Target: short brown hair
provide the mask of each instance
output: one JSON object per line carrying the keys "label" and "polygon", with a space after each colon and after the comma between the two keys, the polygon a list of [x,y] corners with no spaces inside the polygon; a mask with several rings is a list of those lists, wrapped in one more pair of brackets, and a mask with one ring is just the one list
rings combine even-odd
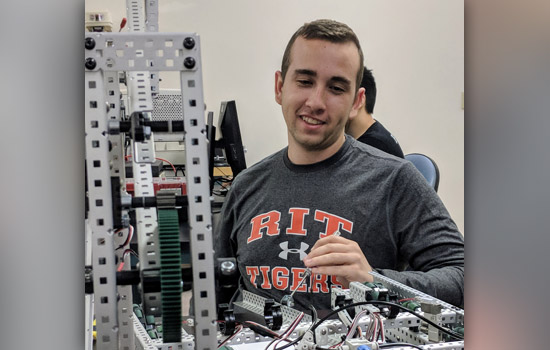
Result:
{"label": "short brown hair", "polygon": [[306,23],[296,31],[290,39],[286,47],[283,57],[281,70],[283,81],[290,65],[290,55],[291,49],[295,41],[298,37],[302,37],[306,39],[319,39],[328,41],[334,43],[342,43],[353,42],[358,49],[359,54],[360,64],[356,79],[356,91],[360,88],[360,84],[362,79],[364,66],[363,67],[364,57],[358,38],[350,27],[343,23],[328,19],[321,19]]}

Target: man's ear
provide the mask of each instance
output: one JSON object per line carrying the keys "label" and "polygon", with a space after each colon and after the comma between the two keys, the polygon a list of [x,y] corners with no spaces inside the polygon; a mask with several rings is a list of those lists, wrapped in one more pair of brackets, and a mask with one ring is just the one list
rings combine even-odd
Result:
{"label": "man's ear", "polygon": [[349,119],[352,120],[357,116],[359,112],[365,105],[366,101],[365,88],[360,88],[357,93],[353,104],[352,109],[350,112]]}
{"label": "man's ear", "polygon": [[276,102],[280,105],[282,104],[282,92],[283,80],[281,71],[276,71],[275,76],[275,98]]}

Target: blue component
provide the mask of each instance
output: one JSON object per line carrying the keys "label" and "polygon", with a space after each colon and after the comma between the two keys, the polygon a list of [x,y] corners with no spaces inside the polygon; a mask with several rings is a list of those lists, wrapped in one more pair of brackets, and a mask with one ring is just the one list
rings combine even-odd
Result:
{"label": "blue component", "polygon": [[361,345],[356,349],[359,350],[371,350],[371,347],[367,345]]}

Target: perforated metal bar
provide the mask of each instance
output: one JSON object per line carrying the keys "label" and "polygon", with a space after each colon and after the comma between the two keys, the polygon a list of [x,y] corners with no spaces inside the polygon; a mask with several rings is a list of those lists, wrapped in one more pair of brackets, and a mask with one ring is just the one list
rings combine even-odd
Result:
{"label": "perforated metal bar", "polygon": [[158,1],[156,0],[145,0],[145,12],[146,16],[145,25],[145,31],[150,32],[157,32],[158,30]]}
{"label": "perforated metal bar", "polygon": [[[189,201],[188,212],[190,230],[191,252],[191,258],[193,269],[193,295],[195,318],[195,341],[197,350],[213,350],[217,348],[216,333],[216,306],[212,301],[215,297],[214,268],[214,252],[213,247],[209,181],[207,147],[204,112],[204,103],[202,85],[201,65],[198,36],[193,37],[195,44],[192,49],[188,49],[196,58],[194,70],[181,71],[181,84],[185,138],[187,192]],[[183,47],[183,41],[177,43]]]}
{"label": "perforated metal bar", "polygon": [[[131,286],[117,286],[117,291],[118,297],[117,308],[119,324],[119,348],[122,350],[131,350],[135,349],[135,340],[133,324],[131,321],[133,303]],[[104,75],[104,80],[106,91],[106,100],[108,121],[120,121],[120,93],[118,72],[106,72]],[[111,176],[119,179],[121,187],[124,183],[125,176],[124,145],[124,133],[116,135],[109,135],[110,149],[110,170]],[[130,248],[128,244],[115,252],[119,261],[124,261],[124,270],[131,270],[131,258],[128,254],[124,259],[123,255],[124,251]],[[123,243],[129,232],[126,230],[121,232],[124,237],[114,237],[115,242],[117,247]]]}
{"label": "perforated metal bar", "polygon": [[[140,259],[140,270],[143,276],[145,270],[156,269],[160,268],[157,213],[156,208],[138,208],[135,210],[138,239],[138,247]],[[154,196],[153,176],[152,175],[151,165],[147,163],[138,163],[134,161],[132,163],[134,178],[134,190],[135,196],[146,197]],[[161,316],[161,293],[154,293],[144,293],[143,298],[143,305],[145,313],[148,315]],[[154,147],[151,146],[151,158],[154,159]],[[136,149],[135,142],[132,141],[132,149]]]}
{"label": "perforated metal bar", "polygon": [[[86,294],[85,297],[85,349],[93,349],[93,330],[94,308],[94,294]],[[87,219],[85,225],[85,266],[92,266],[92,233]]]}
{"label": "perforated metal bar", "polygon": [[144,0],[126,0],[127,7],[128,25],[131,32],[143,32],[145,28],[145,17]]}
{"label": "perforated metal bar", "polygon": [[[119,326],[119,348],[122,350],[131,350],[135,349],[135,342],[134,329],[132,320],[133,312],[132,285],[124,286],[117,285],[118,303],[117,302]],[[119,262],[124,261],[123,270],[126,271],[131,270],[131,257],[129,253],[124,256],[124,252],[130,248],[129,244],[123,245],[120,249],[114,249]],[[125,230],[121,230],[118,234],[113,235],[117,248],[123,244],[128,236],[130,228]]]}
{"label": "perforated metal bar", "polygon": [[87,173],[89,210],[89,225],[92,231],[92,264],[94,273],[93,278],[94,285],[97,340],[98,347],[102,349],[118,349],[118,331],[115,259],[113,237],[112,201],[111,194],[107,124],[107,116],[104,92],[103,75],[101,71],[96,72],[88,71],[85,74],[85,128],[86,134],[85,141]]}
{"label": "perforated metal bar", "polygon": [[93,349],[93,322],[94,316],[93,309],[93,294],[86,294],[85,297],[85,349]]}
{"label": "perforated metal bar", "polygon": [[[366,301],[364,294],[372,289],[358,282],[351,282],[349,290],[342,291],[342,293],[347,294],[349,293],[354,302],[361,302]],[[403,326],[402,322],[409,322],[408,326],[414,326],[410,322],[412,322],[420,324],[420,320],[415,316],[411,314],[401,312],[395,321],[398,327]],[[440,313],[442,322],[446,324],[455,324],[457,320],[456,314],[454,310],[443,308]],[[362,305],[357,307],[356,306],[356,311],[366,309],[376,313],[377,308],[372,305]],[[391,328],[395,328],[392,320],[387,320],[386,325]],[[383,284],[394,292],[393,286],[390,287],[388,284]],[[420,295],[427,295],[412,289],[414,291]],[[422,311],[418,311],[417,313],[423,316],[425,315]],[[409,297],[415,297],[413,295]],[[435,299],[430,297],[428,298]]]}
{"label": "perforated metal bar", "polygon": [[137,350],[157,350],[157,348],[145,329],[138,319],[133,315],[131,319],[133,324],[135,337],[137,341],[135,345]]}
{"label": "perforated metal bar", "polygon": [[371,271],[370,274],[374,277],[374,281],[383,283],[386,286],[399,294],[402,298],[420,297],[433,300],[433,301],[456,314],[456,322],[463,323],[464,321],[464,310],[443,301],[398,282],[380,274],[374,271]]}
{"label": "perforated metal bar", "polygon": [[[106,91],[106,104],[108,119],[110,121],[116,121],[120,120],[120,90],[117,72],[104,72],[104,84]],[[109,135],[109,140],[111,148],[110,153],[111,169],[111,176],[115,176],[120,177],[122,183],[124,183],[124,171],[120,172],[124,169],[124,134],[119,134],[117,135]]]}
{"label": "perforated metal bar", "polygon": [[149,73],[145,71],[140,71],[136,72],[129,72],[127,75],[128,95],[130,111],[134,112],[138,111],[143,112],[150,112],[153,110],[153,106],[150,89]]}
{"label": "perforated metal bar", "polygon": [[[132,287],[130,286],[118,286],[117,288],[119,297],[118,306],[119,326],[120,340],[120,350],[131,350],[135,349],[135,341],[134,330],[132,320]],[[128,256],[126,264],[130,265],[129,257]]]}
{"label": "perforated metal bar", "polygon": [[[158,0],[145,0],[145,32],[158,32],[159,25],[158,24]],[[156,96],[159,92],[159,76],[157,72],[151,72],[150,75],[151,91],[153,96]]]}
{"label": "perforated metal bar", "polygon": [[[260,296],[250,292],[243,290],[242,292],[243,298],[242,302],[234,302],[239,306],[259,315],[263,316],[263,312],[265,304],[266,299]],[[283,316],[283,325],[288,324],[292,322],[298,317],[301,312],[295,309],[286,306],[281,304],[281,312]],[[312,317],[306,314],[303,318],[303,322],[312,322]]]}
{"label": "perforated metal bar", "polygon": [[[86,52],[86,57],[95,59],[97,65],[90,70],[116,71],[185,71],[198,69],[200,61],[198,46],[198,36],[194,33],[169,33],[135,32],[130,34],[105,32],[103,33],[86,33],[86,37],[93,38],[96,43],[95,48]],[[195,45],[190,49],[184,48],[183,43],[187,37],[195,40]]]}
{"label": "perforated metal bar", "polygon": [[[464,341],[445,342],[437,343],[433,343],[428,340],[428,336],[423,333],[414,332],[406,328],[398,328],[396,329],[389,329],[385,332],[387,339],[393,342],[402,342],[414,344],[419,346],[424,349],[429,350],[464,350]],[[402,346],[404,347],[396,347],[391,349],[411,350],[410,347]]]}
{"label": "perforated metal bar", "polygon": [[[135,112],[141,112],[145,120],[151,120],[151,115],[150,113],[153,109],[153,105],[151,95],[149,78],[148,77],[149,73],[140,71],[141,72],[127,72],[127,78],[129,107],[130,115],[131,115]],[[139,163],[147,163],[151,164],[155,161],[154,144],[154,137],[150,135],[150,138],[140,142],[136,142],[133,139],[133,161]]]}

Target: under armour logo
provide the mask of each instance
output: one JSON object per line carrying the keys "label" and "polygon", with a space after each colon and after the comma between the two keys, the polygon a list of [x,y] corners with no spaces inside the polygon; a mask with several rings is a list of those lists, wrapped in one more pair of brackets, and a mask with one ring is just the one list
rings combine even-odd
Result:
{"label": "under armour logo", "polygon": [[303,260],[307,255],[306,251],[309,247],[310,246],[306,243],[302,242],[299,249],[294,248],[289,250],[288,245],[288,240],[287,242],[283,242],[279,244],[279,245],[282,250],[283,251],[279,253],[279,257],[285,260],[288,260],[288,253],[299,253],[300,255],[300,260]]}

